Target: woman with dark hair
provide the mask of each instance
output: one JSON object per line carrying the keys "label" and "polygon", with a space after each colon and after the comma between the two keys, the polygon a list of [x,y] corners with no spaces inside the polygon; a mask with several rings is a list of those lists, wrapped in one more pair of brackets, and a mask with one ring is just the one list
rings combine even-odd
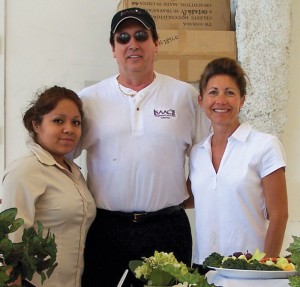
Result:
{"label": "woman with dark hair", "polygon": [[[3,184],[2,210],[12,207],[19,209],[17,216],[24,219],[24,228],[37,225],[38,221],[42,223],[46,232],[49,227],[55,236],[57,247],[57,259],[58,265],[49,279],[44,282],[43,286],[48,287],[64,286],[69,287],[80,287],[83,268],[83,254],[87,232],[95,216],[95,204],[93,198],[77,165],[67,158],[66,154],[74,150],[81,136],[83,115],[82,104],[77,94],[70,90],[62,87],[54,86],[40,93],[23,116],[23,122],[32,139],[29,144],[31,152],[28,156],[19,159],[10,164],[4,173]],[[15,242],[19,242],[24,229],[21,228],[10,237]],[[34,276],[31,283],[37,286],[41,283],[39,276]]]}
{"label": "woman with dark hair", "polygon": [[252,252],[257,248],[261,251],[266,253],[266,257],[278,257],[281,250],[284,235],[288,216],[288,210],[285,171],[286,162],[283,147],[275,136],[254,130],[248,123],[239,123],[239,112],[245,101],[247,78],[243,70],[236,60],[225,58],[220,58],[210,62],[205,69],[200,80],[200,105],[212,123],[213,132],[204,140],[192,148],[190,159],[190,178],[194,197],[196,236],[193,262],[201,267],[205,258],[215,251],[227,257],[235,252]]}

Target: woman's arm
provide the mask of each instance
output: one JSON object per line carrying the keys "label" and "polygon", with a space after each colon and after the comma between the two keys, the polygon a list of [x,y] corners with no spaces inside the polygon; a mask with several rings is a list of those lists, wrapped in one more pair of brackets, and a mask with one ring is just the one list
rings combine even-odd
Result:
{"label": "woman's arm", "polygon": [[275,257],[279,256],[282,246],[285,231],[288,218],[288,207],[287,192],[286,185],[285,172],[284,168],[280,168],[263,178],[262,181],[268,215],[269,222],[269,226],[267,232],[265,240],[264,252],[266,253],[266,257]]}
{"label": "woman's arm", "polygon": [[189,198],[185,200],[182,204],[184,208],[185,209],[190,208],[194,208],[194,198],[193,194],[191,190],[191,183],[189,177],[186,182],[187,189],[189,194]]}
{"label": "woman's arm", "polygon": [[17,218],[22,218],[24,221],[24,225],[19,228],[16,232],[9,234],[9,238],[14,242],[18,242],[22,240],[23,230],[34,225],[35,219],[35,206],[38,199],[45,191],[46,186],[45,177],[38,167],[40,165],[36,159],[36,161],[24,160],[17,161],[19,162],[8,167],[4,174],[2,185],[2,203],[0,210],[4,210],[13,207],[18,209]]}

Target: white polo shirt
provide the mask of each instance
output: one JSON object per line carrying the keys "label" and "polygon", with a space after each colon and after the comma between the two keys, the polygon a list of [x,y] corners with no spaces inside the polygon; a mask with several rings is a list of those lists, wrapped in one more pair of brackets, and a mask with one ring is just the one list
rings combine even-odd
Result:
{"label": "white polo shirt", "polygon": [[248,123],[242,123],[229,139],[217,174],[211,162],[211,134],[207,139],[193,147],[190,158],[190,176],[195,202],[195,246],[193,262],[197,264],[202,264],[205,258],[214,251],[226,256],[238,251],[245,252],[252,252],[257,248],[263,250],[267,226],[266,207],[261,179],[279,168],[286,166],[285,154],[282,145],[276,137],[253,130]]}
{"label": "white polo shirt", "polygon": [[[136,94],[134,98],[124,95],[119,89],[116,75],[90,87],[84,89],[79,93],[83,102],[85,114],[84,133],[79,150],[87,149],[88,185],[94,196],[97,207],[110,210],[130,212],[135,211],[155,211],[167,207],[179,204],[189,197],[186,189],[185,166],[185,158],[186,154],[193,144],[208,135],[209,126],[208,121],[200,109],[197,100],[198,92],[191,85],[167,76],[156,73],[156,78],[151,84]],[[122,87],[125,93],[131,93],[131,90]]]}

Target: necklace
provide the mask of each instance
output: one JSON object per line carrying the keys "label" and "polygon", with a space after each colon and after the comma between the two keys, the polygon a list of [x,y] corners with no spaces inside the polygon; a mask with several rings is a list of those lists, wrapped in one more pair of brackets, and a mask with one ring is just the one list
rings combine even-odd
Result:
{"label": "necklace", "polygon": [[[120,84],[118,80],[117,79],[118,85],[118,87],[121,93],[126,96],[133,97],[137,94],[137,91],[136,91],[133,93],[125,93],[122,89]],[[156,78],[156,76],[154,73],[153,76],[153,82]]]}
{"label": "necklace", "polygon": [[122,94],[126,96],[133,97],[137,94],[137,92],[133,93],[125,93],[121,88],[121,86],[118,80],[118,87]]}

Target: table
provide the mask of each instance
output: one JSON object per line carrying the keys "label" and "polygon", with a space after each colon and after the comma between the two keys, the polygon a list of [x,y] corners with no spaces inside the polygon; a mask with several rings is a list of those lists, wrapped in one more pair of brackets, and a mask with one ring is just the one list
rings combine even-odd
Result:
{"label": "table", "polygon": [[216,286],[229,287],[290,287],[288,279],[238,279],[228,278],[218,275],[217,271],[209,271],[206,275],[207,279],[210,284],[215,284]]}

